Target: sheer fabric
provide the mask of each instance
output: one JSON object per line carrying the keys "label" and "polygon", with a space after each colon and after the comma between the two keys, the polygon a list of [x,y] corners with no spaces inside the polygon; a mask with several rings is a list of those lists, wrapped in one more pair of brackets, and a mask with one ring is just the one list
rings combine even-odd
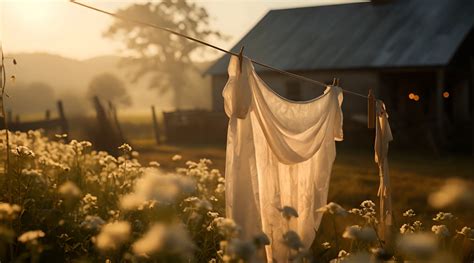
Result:
{"label": "sheer fabric", "polygon": [[376,134],[374,150],[375,150],[375,161],[377,164],[379,169],[380,183],[378,194],[380,201],[380,232],[381,238],[387,241],[391,238],[387,237],[390,233],[390,227],[392,224],[392,211],[391,196],[388,161],[388,156],[389,142],[393,140],[391,129],[388,120],[388,116],[385,105],[381,100],[377,100],[376,105]]}
{"label": "sheer fabric", "polygon": [[[312,100],[304,102],[290,101],[278,95],[263,82],[256,73],[250,60],[246,57],[242,62],[242,73],[239,68],[239,59],[233,55],[228,68],[229,79],[223,91],[225,110],[229,120],[226,155],[226,215],[232,218],[242,227],[241,238],[247,239],[263,231],[271,239],[271,245],[266,247],[267,261],[288,262],[289,251],[282,243],[284,233],[290,229],[298,233],[305,248],[310,247],[323,215],[315,211],[326,204],[331,170],[336,155],[335,142],[343,140],[341,106],[343,98],[341,88],[329,85],[323,95]],[[299,218],[292,218],[289,222],[282,217],[280,209],[285,206],[296,208]]]}

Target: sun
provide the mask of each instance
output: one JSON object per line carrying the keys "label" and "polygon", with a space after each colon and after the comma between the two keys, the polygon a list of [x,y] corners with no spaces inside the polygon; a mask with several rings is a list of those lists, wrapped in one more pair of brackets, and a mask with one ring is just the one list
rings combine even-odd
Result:
{"label": "sun", "polygon": [[2,0],[4,1],[3,5],[4,5],[5,12],[9,12],[14,18],[18,22],[23,23],[28,25],[32,28],[38,27],[46,25],[51,22],[51,17],[54,13],[56,6],[62,1],[54,0]]}

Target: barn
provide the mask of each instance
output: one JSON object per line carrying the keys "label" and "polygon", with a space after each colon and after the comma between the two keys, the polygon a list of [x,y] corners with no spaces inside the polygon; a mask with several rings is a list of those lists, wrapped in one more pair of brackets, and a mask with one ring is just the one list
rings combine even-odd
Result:
{"label": "barn", "polygon": [[[236,53],[245,45],[245,55],[263,63],[326,83],[331,83],[334,77],[339,78],[341,88],[367,95],[369,89],[373,89],[377,98],[382,99],[387,106],[397,145],[428,147],[434,151],[446,150],[459,150],[470,151],[473,139],[474,57],[474,0],[374,0],[367,2],[287,9],[271,10],[231,49]],[[255,66],[263,80],[280,95],[296,101],[306,100],[319,96],[324,89],[313,84],[289,78],[283,75]],[[206,72],[212,79],[212,90],[213,112],[223,112],[222,90],[227,80],[227,66],[230,55],[225,55],[216,61]],[[345,129],[364,129],[368,103],[362,98],[346,95],[343,104]],[[349,140],[358,141],[357,136],[345,136]]]}

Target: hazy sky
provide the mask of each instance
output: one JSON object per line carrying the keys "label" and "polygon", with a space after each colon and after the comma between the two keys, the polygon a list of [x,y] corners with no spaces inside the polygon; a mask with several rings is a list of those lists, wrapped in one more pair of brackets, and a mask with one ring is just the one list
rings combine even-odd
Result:
{"label": "hazy sky", "polygon": [[[3,43],[4,51],[8,53],[23,52],[48,52],[79,59],[85,59],[101,55],[120,55],[121,42],[102,37],[102,34],[113,21],[110,17],[81,7],[71,3],[67,0],[0,0],[0,39]],[[231,37],[227,42],[215,43],[225,48],[229,48],[245,34],[268,10],[273,9],[350,2],[359,2],[355,0],[210,0],[194,0],[206,8],[212,17],[212,26]],[[83,3],[90,4],[111,11],[124,7],[135,2],[144,2],[129,0],[114,1],[108,0],[82,0]]]}

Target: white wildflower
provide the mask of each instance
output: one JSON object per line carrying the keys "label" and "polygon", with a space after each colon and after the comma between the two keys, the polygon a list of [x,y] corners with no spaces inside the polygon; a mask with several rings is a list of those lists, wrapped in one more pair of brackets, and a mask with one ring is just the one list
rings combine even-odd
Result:
{"label": "white wildflower", "polygon": [[436,208],[443,208],[454,205],[468,205],[472,206],[474,203],[474,190],[463,180],[455,178],[447,180],[444,186],[440,190],[436,192],[431,194],[428,199],[430,205]]}
{"label": "white wildflower", "polygon": [[116,222],[105,224],[101,229],[100,233],[95,237],[94,242],[96,246],[99,250],[104,251],[114,250],[118,248],[125,242],[128,240],[131,231],[131,227],[129,223],[125,221],[116,221]]}
{"label": "white wildflower", "polygon": [[150,163],[149,161],[149,166],[151,167],[155,167],[156,168],[160,167],[160,163],[159,163],[155,161],[151,161]]}
{"label": "white wildflower", "polygon": [[0,203],[0,220],[12,220],[16,218],[20,212],[21,211],[21,207],[19,205],[15,204],[4,203]]}
{"label": "white wildflower", "polygon": [[354,225],[346,228],[343,234],[343,238],[359,240],[359,241],[372,242],[376,240],[377,240],[377,235],[374,229],[369,227],[361,227],[358,225]]}
{"label": "white wildflower", "polygon": [[194,246],[189,235],[184,226],[180,224],[174,225],[166,225],[158,223],[152,226],[144,236],[138,240],[132,245],[132,249],[135,254],[142,256],[150,256],[163,251],[173,254],[190,256],[194,248]]}
{"label": "white wildflower", "polygon": [[447,225],[433,225],[431,230],[437,235],[439,236],[446,237],[447,237],[451,234],[446,226]]}
{"label": "white wildflower", "polygon": [[400,233],[403,234],[409,234],[414,233],[415,229],[409,224],[403,224],[400,228]]}
{"label": "white wildflower", "polygon": [[341,258],[339,259],[347,257],[351,254],[349,253],[344,250],[340,250],[338,253],[338,258]]}
{"label": "white wildflower", "polygon": [[291,230],[290,230],[284,234],[283,237],[283,243],[289,248],[296,250],[303,248],[303,244],[299,236],[295,231]]}
{"label": "white wildflower", "polygon": [[143,206],[151,202],[157,202],[160,204],[170,204],[176,201],[177,197],[183,194],[188,194],[194,191],[195,187],[195,181],[188,177],[166,174],[162,174],[158,169],[147,169],[143,177],[137,180],[133,192],[121,198],[121,207],[127,210],[143,209]]}
{"label": "white wildflower", "polygon": [[45,234],[43,231],[39,230],[35,230],[31,231],[28,231],[24,233],[18,237],[18,241],[22,243],[30,243],[34,244],[37,243],[37,239],[45,236]]}
{"label": "white wildflower", "polygon": [[296,210],[292,207],[288,206],[285,206],[282,208],[277,209],[282,213],[282,215],[286,220],[290,220],[293,217],[298,218],[298,214]]}
{"label": "white wildflower", "polygon": [[25,146],[18,146],[13,150],[12,149],[13,153],[14,154],[20,157],[35,157],[35,156],[34,152],[27,147]]}
{"label": "white wildflower", "polygon": [[325,242],[320,245],[325,249],[330,249],[331,248],[331,244],[329,242]]}
{"label": "white wildflower", "polygon": [[182,156],[177,154],[175,155],[171,158],[173,162],[174,161],[178,161],[182,159]]}
{"label": "white wildflower", "polygon": [[474,238],[474,230],[469,227],[465,226],[466,227],[463,227],[461,231],[457,231],[457,233],[463,235],[467,238]]}
{"label": "white wildflower", "polygon": [[117,148],[125,153],[128,153],[132,151],[132,147],[129,144],[126,143],[122,144],[122,145]]}
{"label": "white wildflower", "polygon": [[229,218],[217,217],[212,221],[210,227],[209,225],[208,230],[215,229],[222,235],[227,238],[236,236],[239,233],[240,229],[237,225],[233,220]]}
{"label": "white wildflower", "polygon": [[427,258],[433,255],[437,250],[438,245],[437,240],[433,234],[425,233],[418,233],[414,234],[404,235],[399,238],[397,242],[397,246],[401,253],[410,258],[414,258],[418,259],[423,258]]}
{"label": "white wildflower", "polygon": [[404,218],[405,217],[412,217],[416,216],[416,215],[413,209],[410,209],[408,210],[403,213]]}
{"label": "white wildflower", "polygon": [[85,228],[85,229],[97,231],[98,230],[105,224],[105,222],[101,217],[97,216],[95,216],[87,215],[85,219],[81,224],[81,227]]}
{"label": "white wildflower", "polygon": [[438,212],[436,216],[436,217],[433,218],[433,220],[438,222],[451,220],[454,219],[454,215],[450,213],[442,212]]}
{"label": "white wildflower", "polygon": [[259,248],[260,248],[270,244],[270,241],[267,235],[263,233],[261,233],[254,236],[253,239],[254,242],[258,249]]}
{"label": "white wildflower", "polygon": [[232,256],[239,259],[243,260],[245,262],[250,262],[256,251],[256,247],[252,242],[248,242],[240,240],[241,239],[232,239],[229,243],[227,252]]}
{"label": "white wildflower", "polygon": [[347,215],[347,211],[338,204],[333,202],[331,202],[326,205],[316,210],[318,212],[322,212],[324,213],[328,212],[331,214],[343,216]]}
{"label": "white wildflower", "polygon": [[81,197],[82,193],[80,189],[74,183],[70,181],[66,181],[66,182],[59,186],[58,190],[59,194],[65,198],[77,198]]}

